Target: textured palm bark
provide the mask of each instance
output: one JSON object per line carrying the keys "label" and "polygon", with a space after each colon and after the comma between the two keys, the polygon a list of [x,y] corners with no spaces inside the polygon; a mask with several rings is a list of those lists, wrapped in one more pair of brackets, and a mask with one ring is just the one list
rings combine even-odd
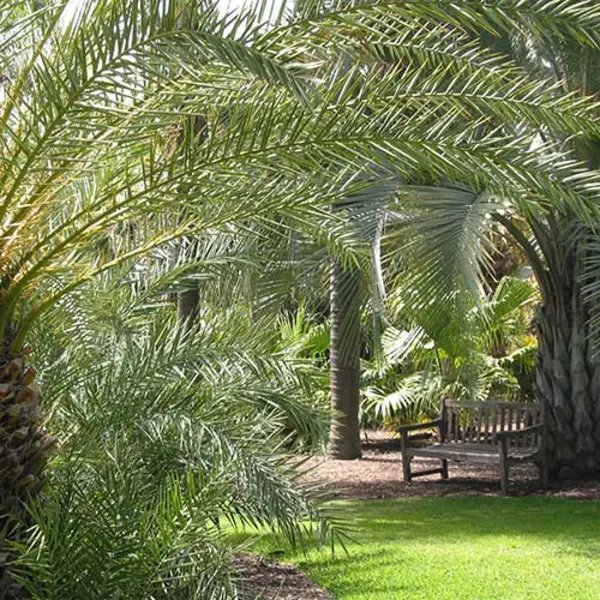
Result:
{"label": "textured palm bark", "polygon": [[539,347],[536,374],[537,397],[544,403],[547,427],[547,446],[550,471],[551,475],[561,477],[594,473],[600,471],[600,354],[597,350],[597,336],[591,335],[589,313],[592,307],[585,303],[581,289],[583,256],[586,249],[585,235],[581,235],[576,243],[567,244],[561,239],[559,231],[555,227],[553,234],[543,239],[548,267],[547,274],[541,283],[544,301],[538,322],[538,337]]}
{"label": "textured palm bark", "polygon": [[538,352],[536,368],[536,396],[545,409],[547,452],[550,475],[554,477],[568,477],[580,474],[597,473],[600,469],[600,356],[597,333],[590,330],[590,313],[599,314],[599,307],[590,303],[599,301],[584,297],[582,283],[586,278],[589,284],[589,273],[585,276],[586,253],[595,250],[588,245],[589,233],[593,241],[595,235],[575,219],[550,217],[544,222],[531,217],[529,225],[536,241],[537,250],[514,223],[502,217],[498,218],[524,250],[538,280],[543,301],[538,318]]}
{"label": "textured palm bark", "polygon": [[331,365],[330,384],[332,415],[329,452],[332,457],[347,460],[360,458],[361,452],[359,423],[361,324],[360,316],[361,294],[361,283],[359,273],[349,270],[343,270],[340,265],[334,262],[331,269],[330,284],[331,329],[330,350],[330,361]]}
{"label": "textured palm bark", "polygon": [[5,349],[0,356],[0,600],[15,600],[27,597],[23,589],[13,581],[6,569],[6,565],[12,557],[6,546],[6,541],[17,540],[26,522],[26,513],[25,506],[27,501],[39,494],[44,484],[44,468],[56,445],[56,439],[50,436],[43,427],[42,418],[38,395],[34,382],[36,374],[34,368],[25,366],[23,357],[7,351],[8,341],[1,346]]}
{"label": "textured palm bark", "polygon": [[536,376],[537,397],[545,404],[549,460],[551,475],[565,477],[579,474],[597,473],[600,468],[600,358],[595,351],[586,331],[583,310],[565,311],[558,316],[553,308],[544,306],[538,328],[539,349]]}

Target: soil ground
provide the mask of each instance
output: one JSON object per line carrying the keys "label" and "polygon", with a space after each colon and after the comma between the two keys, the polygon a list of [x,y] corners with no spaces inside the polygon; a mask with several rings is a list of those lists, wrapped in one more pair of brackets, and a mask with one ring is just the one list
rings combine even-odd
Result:
{"label": "soil ground", "polygon": [[[365,499],[414,497],[500,495],[498,466],[466,463],[449,463],[449,479],[444,481],[437,474],[421,477],[408,484],[403,481],[399,441],[386,432],[367,432],[363,440],[363,459],[352,461],[343,461],[322,457],[312,458],[309,464],[312,469],[307,476],[312,480],[324,483],[330,488],[328,493],[333,498],[348,498]],[[510,495],[540,494],[585,499],[600,499],[600,480],[565,480],[552,483],[547,491],[540,490],[537,467],[530,463],[510,466]],[[413,472],[439,466],[439,461],[415,458],[411,467]]]}
{"label": "soil ground", "polygon": [[[408,484],[403,481],[399,442],[387,432],[365,432],[363,440],[363,456],[361,460],[349,461],[334,460],[327,457],[316,457],[308,461],[309,470],[305,477],[311,481],[324,484],[329,498],[336,499],[387,499],[408,497],[487,496],[500,494],[498,468],[491,465],[449,463],[449,479],[444,481],[436,474],[419,478]],[[265,559],[244,555],[239,558],[238,568],[242,578],[246,583],[247,600],[253,600],[258,597],[262,600],[333,600],[329,594],[316,586],[294,566],[276,563]],[[552,483],[548,490],[540,490],[537,468],[533,464],[511,465],[510,480],[510,495],[548,495],[586,500],[600,500],[600,479],[584,481],[565,480]],[[412,463],[412,471],[418,471],[437,466],[440,462],[415,458]]]}
{"label": "soil ground", "polygon": [[262,600],[333,600],[332,596],[309,580],[307,576],[294,566],[276,562],[260,557],[243,554],[236,558],[235,565],[243,584],[243,600],[254,600],[258,598]]}

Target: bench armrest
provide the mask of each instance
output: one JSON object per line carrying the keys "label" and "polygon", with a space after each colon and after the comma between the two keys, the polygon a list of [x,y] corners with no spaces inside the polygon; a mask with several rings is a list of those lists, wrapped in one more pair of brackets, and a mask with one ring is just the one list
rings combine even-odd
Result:
{"label": "bench armrest", "polygon": [[441,425],[441,419],[435,419],[437,420],[427,422],[410,424],[408,425],[402,425],[396,428],[396,432],[400,433],[414,431],[431,428]]}
{"label": "bench armrest", "polygon": [[497,441],[507,440],[511,438],[519,437],[525,435],[538,431],[543,431],[543,424],[537,424],[519,430],[507,431],[499,432],[495,434],[494,439],[495,443]]}
{"label": "bench armrest", "polygon": [[[416,431],[441,426],[441,418],[432,421],[421,423],[416,423],[397,427],[396,431],[401,434],[401,451],[403,456],[405,458],[408,447],[409,440],[408,436],[408,432],[412,431]],[[407,480],[410,480],[410,474],[409,474]],[[406,478],[406,471],[405,476]]]}

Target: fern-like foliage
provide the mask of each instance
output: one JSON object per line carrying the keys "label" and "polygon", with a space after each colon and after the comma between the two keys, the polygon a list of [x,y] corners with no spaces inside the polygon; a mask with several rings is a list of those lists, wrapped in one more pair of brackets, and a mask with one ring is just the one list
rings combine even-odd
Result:
{"label": "fern-like foliage", "polygon": [[[21,555],[11,568],[35,599],[128,597],[132,598],[235,598],[238,581],[230,562],[237,548],[226,537],[232,525],[267,527],[283,533],[293,543],[301,543],[313,528],[325,542],[338,534],[336,521],[326,521],[311,500],[317,492],[298,478],[296,450],[323,444],[328,417],[315,397],[317,380],[312,363],[273,348],[273,335],[266,320],[250,324],[241,313],[207,310],[193,329],[176,323],[174,311],[159,303],[148,305],[144,294],[108,278],[71,295],[36,330],[36,360],[44,372],[40,383],[49,415],[48,427],[61,434],[61,450],[51,467],[44,499],[30,504],[32,523],[28,538],[16,545]],[[106,326],[110,321],[120,323],[118,328]]]}

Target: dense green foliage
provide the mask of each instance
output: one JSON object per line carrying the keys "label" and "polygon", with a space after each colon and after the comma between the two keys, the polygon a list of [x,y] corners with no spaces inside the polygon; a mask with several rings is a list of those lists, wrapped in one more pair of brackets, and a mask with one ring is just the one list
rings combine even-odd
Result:
{"label": "dense green foliage", "polygon": [[[302,534],[304,520],[312,516],[322,535],[337,533],[331,521],[322,521],[293,464],[296,452],[322,448],[330,414],[326,412],[329,320],[340,325],[339,348],[362,349],[367,398],[377,416],[408,408],[427,414],[439,396],[514,395],[531,343],[531,308],[536,288],[518,280],[485,281],[491,255],[489,230],[528,238],[533,225],[563,215],[589,238],[598,215],[599,174],[574,160],[565,141],[599,136],[595,102],[564,90],[474,40],[507,37],[599,48],[600,10],[594,3],[497,1],[299,2],[278,12],[267,3],[226,16],[217,3],[194,0],[101,0],[82,2],[16,0],[0,7],[0,296],[0,597],[42,600],[126,598],[130,600],[228,599],[236,596],[229,560],[234,551],[220,526],[234,520],[280,530],[293,542]],[[362,317],[326,313],[329,262],[352,284],[334,289],[338,307],[358,306],[363,298],[372,298]],[[197,292],[196,320],[176,321],[174,296],[190,290]],[[540,286],[563,269],[535,268]],[[25,362],[37,363],[41,397],[32,389],[35,372]],[[59,453],[45,472],[46,451],[56,445]],[[384,346],[367,342],[370,329]]]}
{"label": "dense green foliage", "polygon": [[348,545],[349,554],[339,553],[334,556],[313,551],[306,554],[289,552],[284,543],[271,536],[262,539],[256,548],[266,555],[273,553],[282,560],[281,549],[286,550],[283,559],[298,564],[339,600],[409,600],[415,598],[423,600],[515,600],[562,599],[595,600],[600,580],[598,502],[543,497],[502,499],[502,498],[447,498],[335,502],[335,508],[344,514],[353,530],[354,543]]}
{"label": "dense green foliage", "polygon": [[[364,383],[364,407],[367,419],[396,417],[413,423],[423,417],[436,415],[442,398],[450,398],[481,401],[491,398],[511,400],[531,400],[533,396],[533,371],[536,343],[533,335],[532,318],[536,297],[535,288],[530,282],[505,276],[488,298],[484,296],[466,312],[466,320],[459,323],[455,316],[449,315],[445,335],[436,336],[436,330],[431,335],[417,323],[403,330],[389,325],[382,334],[382,353],[375,353],[375,358],[365,362]],[[390,304],[401,302],[405,290],[399,286],[391,297]],[[395,311],[406,324],[406,311],[395,306]],[[451,326],[463,324],[465,329],[461,332]]]}
{"label": "dense green foliage", "polygon": [[233,551],[221,534],[220,524],[232,522],[263,524],[284,532],[292,542],[303,535],[302,519],[317,515],[307,502],[308,488],[298,483],[292,450],[320,443],[324,438],[326,415],[313,403],[314,381],[308,362],[289,359],[273,349],[273,336],[262,320],[252,324],[241,314],[205,310],[192,330],[176,323],[173,302],[147,304],[145,295],[137,293],[133,273],[126,271],[119,277],[106,278],[74,295],[36,329],[36,361],[44,374],[39,384],[48,410],[48,427],[61,433],[61,451],[52,465],[43,500],[29,504],[35,522],[23,544],[18,569],[35,599],[124,597],[129,598],[226,598],[234,595],[235,577],[229,562]]}

